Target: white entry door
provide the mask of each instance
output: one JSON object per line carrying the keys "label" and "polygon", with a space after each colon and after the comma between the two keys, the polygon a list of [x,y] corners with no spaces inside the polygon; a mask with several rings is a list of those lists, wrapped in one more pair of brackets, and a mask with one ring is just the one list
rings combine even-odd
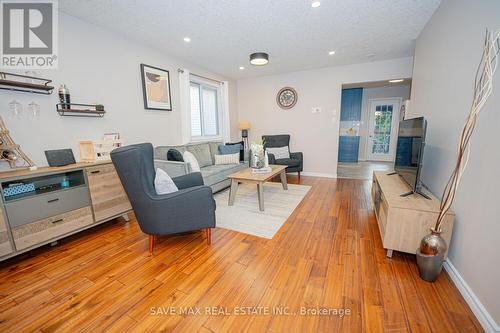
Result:
{"label": "white entry door", "polygon": [[382,99],[374,99],[370,100],[370,105],[368,131],[367,153],[366,151],[367,160],[380,161],[394,161],[397,141],[400,108],[401,102],[401,98],[386,98]]}

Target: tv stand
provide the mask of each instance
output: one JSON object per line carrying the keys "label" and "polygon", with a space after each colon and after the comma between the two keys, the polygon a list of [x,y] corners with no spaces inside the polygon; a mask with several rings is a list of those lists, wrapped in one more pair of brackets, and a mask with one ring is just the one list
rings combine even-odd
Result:
{"label": "tv stand", "polygon": [[[411,192],[405,197],[400,194],[408,190],[407,185],[400,177],[392,177],[381,171],[375,171],[373,174],[372,195],[374,210],[377,220],[383,246],[387,251],[387,257],[391,257],[394,251],[398,251],[415,254],[422,238],[430,232],[430,228],[435,225],[440,209],[440,201],[429,192],[420,192],[418,196]],[[454,217],[454,215],[450,210],[445,216],[442,235],[449,246],[452,233]],[[428,199],[422,196],[426,195]]]}

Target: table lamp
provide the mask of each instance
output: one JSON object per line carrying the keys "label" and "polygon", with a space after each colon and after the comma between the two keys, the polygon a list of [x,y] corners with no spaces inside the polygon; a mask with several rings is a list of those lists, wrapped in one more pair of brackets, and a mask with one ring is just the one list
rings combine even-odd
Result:
{"label": "table lamp", "polygon": [[248,147],[248,131],[251,127],[251,125],[249,121],[240,121],[239,124],[239,129],[241,130],[241,134],[243,139],[245,148],[247,149]]}

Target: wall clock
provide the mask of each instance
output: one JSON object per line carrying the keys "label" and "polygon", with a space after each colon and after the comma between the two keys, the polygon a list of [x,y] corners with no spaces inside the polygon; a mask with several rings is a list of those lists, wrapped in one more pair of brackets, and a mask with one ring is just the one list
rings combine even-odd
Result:
{"label": "wall clock", "polygon": [[297,102],[298,96],[296,90],[290,87],[285,87],[281,89],[280,89],[276,97],[277,103],[282,109],[289,109],[293,107]]}

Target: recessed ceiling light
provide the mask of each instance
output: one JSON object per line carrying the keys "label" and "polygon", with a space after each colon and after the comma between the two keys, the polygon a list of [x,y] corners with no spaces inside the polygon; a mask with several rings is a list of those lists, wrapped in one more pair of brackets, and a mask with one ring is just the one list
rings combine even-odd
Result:
{"label": "recessed ceiling light", "polygon": [[392,79],[394,80],[389,80],[389,83],[397,83],[402,82],[405,80],[403,79]]}
{"label": "recessed ceiling light", "polygon": [[330,55],[334,55],[335,53],[335,51],[331,50],[333,51],[329,51],[328,54]]}
{"label": "recessed ceiling light", "polygon": [[250,63],[253,65],[258,66],[262,66],[268,64],[269,60],[269,55],[266,53],[262,52],[258,52],[256,53],[252,53],[250,56]]}
{"label": "recessed ceiling light", "polygon": [[246,68],[243,66],[241,66],[240,65],[239,70],[243,70]]}
{"label": "recessed ceiling light", "polygon": [[320,6],[321,5],[320,1],[313,1],[311,4],[312,9],[313,8],[316,8]]}
{"label": "recessed ceiling light", "polygon": [[191,40],[191,38],[189,37],[185,37],[182,39],[186,42],[190,42]]}

